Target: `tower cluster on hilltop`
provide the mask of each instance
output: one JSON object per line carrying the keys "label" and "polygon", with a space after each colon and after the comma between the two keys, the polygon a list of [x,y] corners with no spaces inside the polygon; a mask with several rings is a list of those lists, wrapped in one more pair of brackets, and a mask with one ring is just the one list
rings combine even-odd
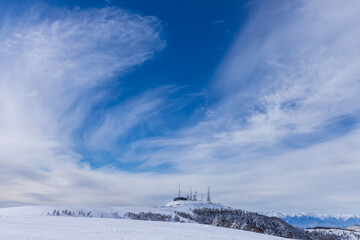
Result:
{"label": "tower cluster on hilltop", "polygon": [[[189,192],[186,197],[181,196],[180,183],[179,185],[178,196],[173,199],[173,201],[197,201],[198,195],[196,190],[193,195],[192,191],[192,187],[191,186]],[[206,201],[210,203],[211,202],[210,191],[210,185],[208,188],[207,195],[207,199]],[[201,193],[201,201],[203,201],[203,193]]]}

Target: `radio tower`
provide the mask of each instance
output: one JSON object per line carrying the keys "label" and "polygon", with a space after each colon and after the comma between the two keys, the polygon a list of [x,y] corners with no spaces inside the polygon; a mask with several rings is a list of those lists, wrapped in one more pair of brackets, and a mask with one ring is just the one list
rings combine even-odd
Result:
{"label": "radio tower", "polygon": [[210,185],[208,188],[207,198],[207,202],[211,202],[210,193]]}

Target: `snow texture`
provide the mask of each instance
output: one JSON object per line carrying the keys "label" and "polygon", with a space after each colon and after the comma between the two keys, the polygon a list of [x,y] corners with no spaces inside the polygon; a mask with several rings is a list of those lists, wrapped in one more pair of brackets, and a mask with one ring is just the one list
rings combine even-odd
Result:
{"label": "snow texture", "polygon": [[0,240],[10,239],[23,240],[40,240],[47,239],[51,240],[64,239],[70,240],[75,239],[99,240],[104,239],[108,240],[117,239],[194,239],[247,239],[252,240],[265,239],[269,240],[288,238],[322,240],[347,240],[360,239],[358,234],[355,230],[331,229],[303,229],[295,228],[277,217],[268,217],[263,215],[230,208],[220,204],[200,201],[174,201],[160,207],[81,207],[59,206],[33,206],[6,208],[0,208]]}
{"label": "snow texture", "polygon": [[324,233],[328,235],[328,236],[331,235],[336,236],[332,238],[328,238],[328,240],[338,240],[336,239],[345,240],[359,240],[360,238],[360,233],[359,233],[355,231],[340,229],[308,229],[305,231],[315,233]]}
{"label": "snow texture", "polygon": [[[269,240],[284,239],[278,237],[250,232],[207,225],[185,223],[165,222],[139,221],[122,218],[121,213],[114,213],[114,209],[125,213],[129,210],[134,211],[134,208],[105,208],[43,207],[32,206],[34,207],[21,207],[0,209],[0,240],[64,240],[62,239],[73,240],[83,239],[90,240],[99,240],[103,239],[110,240],[114,239],[119,240],[123,239],[132,240],[144,239],[153,240],[169,239],[176,240],[197,239],[218,240],[225,239],[229,240],[233,239],[242,240]],[[72,217],[64,215],[58,216],[47,215],[55,209],[59,209],[60,215],[65,208],[69,212],[77,214],[82,211],[86,214],[90,212],[92,217]],[[167,212],[167,207],[162,208],[157,208],[161,211]]]}
{"label": "snow texture", "polygon": [[350,230],[358,232],[360,232],[360,225],[352,225],[354,226],[349,226],[344,229],[349,230]]}

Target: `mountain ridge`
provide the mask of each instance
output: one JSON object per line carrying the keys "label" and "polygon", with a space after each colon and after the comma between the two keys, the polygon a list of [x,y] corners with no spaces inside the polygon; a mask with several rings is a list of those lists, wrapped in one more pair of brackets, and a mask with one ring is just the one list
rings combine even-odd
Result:
{"label": "mountain ridge", "polygon": [[291,213],[289,214],[272,211],[262,212],[262,214],[269,216],[276,217],[280,218],[289,223],[297,227],[305,228],[324,227],[344,228],[349,226],[356,225],[360,225],[360,215],[352,214],[333,214],[335,215],[328,214],[302,213]]}

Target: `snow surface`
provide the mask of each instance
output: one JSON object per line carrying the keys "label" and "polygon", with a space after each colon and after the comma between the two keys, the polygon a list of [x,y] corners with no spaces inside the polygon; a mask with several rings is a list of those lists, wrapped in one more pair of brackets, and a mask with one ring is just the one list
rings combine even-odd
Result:
{"label": "snow surface", "polygon": [[352,225],[354,226],[349,226],[344,229],[349,230],[350,230],[358,232],[360,232],[360,225]]}
{"label": "snow surface", "polygon": [[177,211],[178,212],[192,213],[192,210],[199,208],[214,208],[218,209],[225,208],[230,208],[218,203],[210,203],[203,201],[172,201],[167,204],[163,206],[159,207],[91,207],[57,206],[29,206],[6,208],[0,209],[0,215],[23,216],[45,215],[52,214],[54,209],[61,211],[66,210],[77,213],[80,211],[91,212],[92,217],[116,218],[123,218],[126,212],[131,212],[136,213],[145,212],[149,212],[175,216]]}
{"label": "snow surface", "polygon": [[360,238],[360,234],[355,231],[346,230],[342,229],[307,229],[307,231],[312,232],[312,231],[321,232],[330,233],[341,237],[341,239],[348,240],[359,240]]}
{"label": "snow surface", "polygon": [[[36,206],[7,208],[0,209],[0,240],[64,240],[62,239],[73,240],[83,239],[90,240],[117,240],[126,239],[133,240],[144,239],[155,240],[168,239],[174,240],[193,239],[214,239],[219,240],[224,239],[251,240],[269,240],[284,239],[279,237],[232,229],[211,226],[191,223],[159,222],[123,219],[121,214],[127,212],[150,211],[155,212],[154,209],[163,213],[170,213],[179,208],[187,209],[195,206],[189,203],[177,204],[172,203],[167,206],[156,208],[127,208],[123,207],[105,208],[63,207]],[[94,217],[48,216],[54,209],[60,210],[81,211],[91,211]],[[98,218],[102,214],[105,218]]]}
{"label": "snow surface", "polygon": [[218,203],[211,203],[203,201],[172,201],[167,204],[159,208],[169,211],[176,211],[181,212],[192,213],[192,210],[200,208],[211,208],[218,209],[231,208]]}

